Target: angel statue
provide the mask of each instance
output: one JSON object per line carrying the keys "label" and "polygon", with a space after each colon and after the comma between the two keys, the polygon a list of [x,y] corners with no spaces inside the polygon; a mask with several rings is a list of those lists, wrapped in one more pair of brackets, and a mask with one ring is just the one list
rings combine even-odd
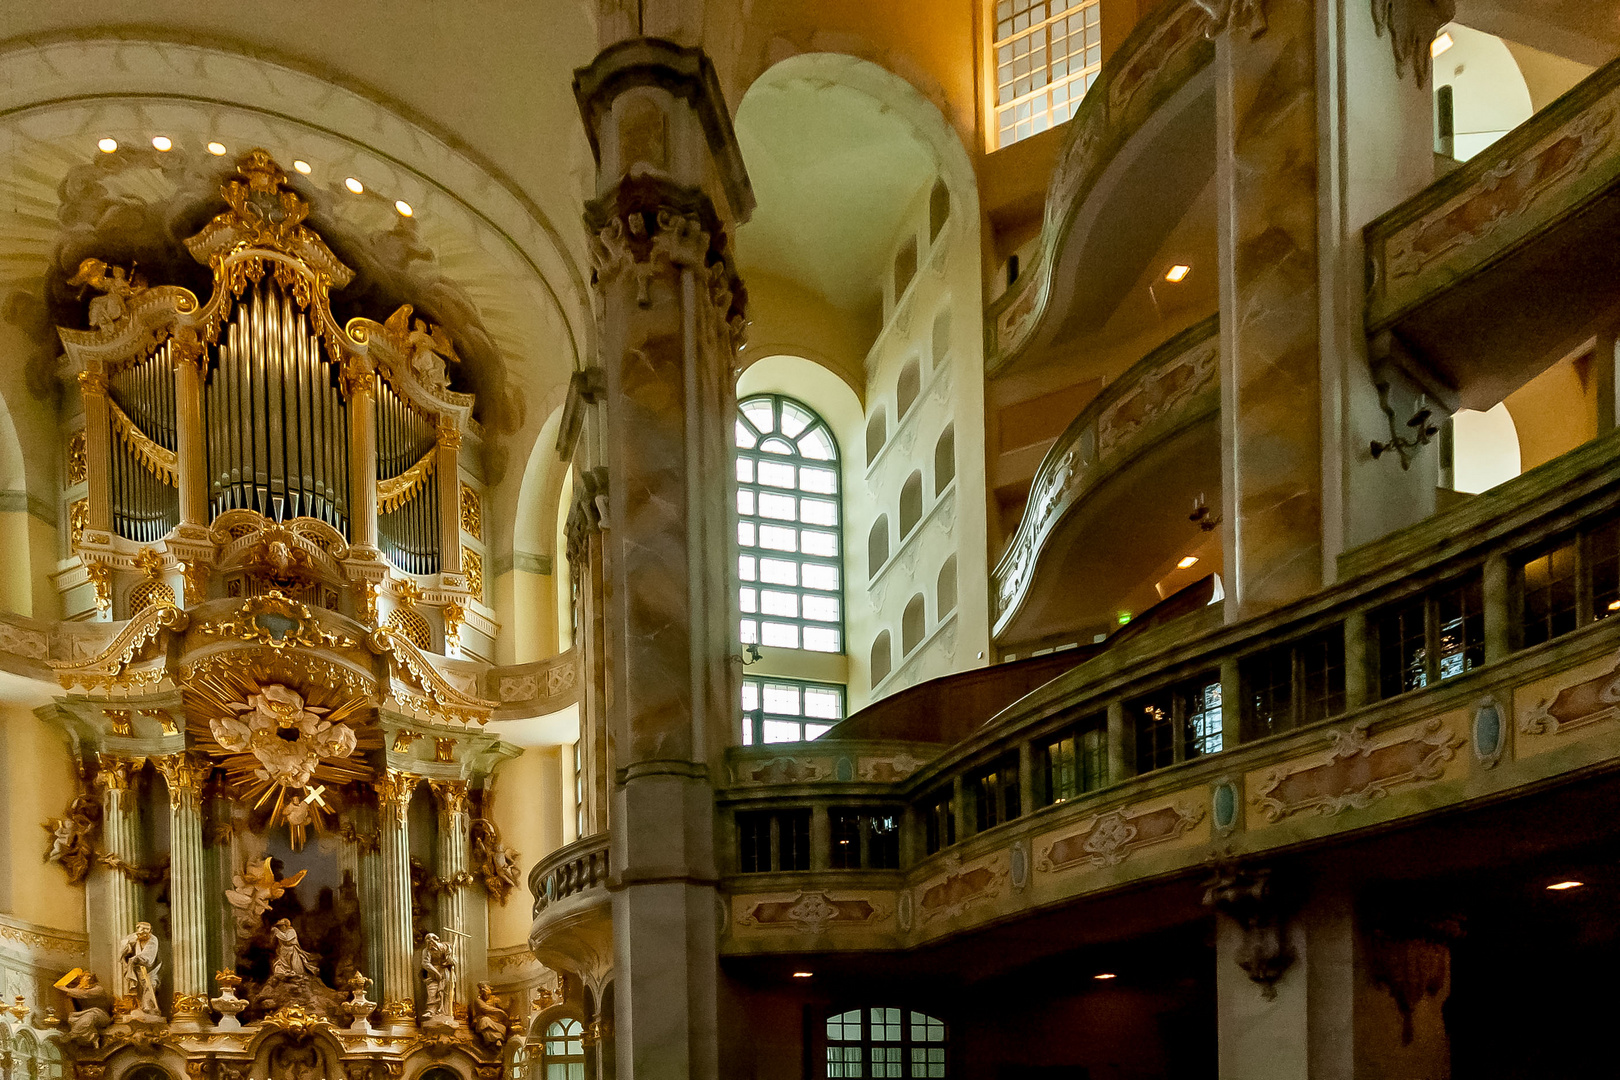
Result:
{"label": "angel statue", "polygon": [[268,912],[273,901],[281,898],[285,891],[296,887],[305,877],[307,870],[301,870],[288,879],[278,880],[270,857],[266,857],[261,864],[247,863],[242,873],[233,875],[233,888],[225,891],[225,897],[233,910],[238,936],[244,939],[251,936],[258,930],[263,914]]}
{"label": "angel statue", "polygon": [[406,355],[408,364],[420,383],[437,393],[443,393],[450,385],[445,362],[460,363],[448,333],[440,326],[428,323],[421,319],[412,319],[413,306],[405,303],[386,320],[385,326],[392,341],[399,350]]}
{"label": "angel statue", "polygon": [[472,822],[470,829],[473,865],[483,879],[486,891],[504,906],[511,892],[518,886],[520,878],[519,852],[514,848],[504,846],[498,827],[488,818],[481,817]]}
{"label": "angel statue", "polygon": [[127,1012],[128,1018],[136,1021],[161,1022],[165,1019],[159,1010],[157,996],[159,975],[162,964],[158,961],[159,943],[148,922],[137,922],[134,932],[123,938],[119,945],[117,954],[120,973],[120,989],[119,1012]]}
{"label": "angel statue", "polygon": [[89,321],[96,330],[104,330],[114,325],[129,313],[126,300],[147,289],[146,282],[139,275],[95,258],[86,258],[80,264],[76,273],[66,284],[70,287],[81,287],[87,285],[103,293],[91,300],[88,312]]}
{"label": "angel statue", "polygon": [[79,885],[86,880],[95,855],[92,839],[101,819],[101,806],[99,801],[91,795],[81,792],[72,800],[63,817],[52,819],[44,823],[44,828],[51,833],[51,843],[45,857],[46,861],[60,864],[67,873],[70,884]]}

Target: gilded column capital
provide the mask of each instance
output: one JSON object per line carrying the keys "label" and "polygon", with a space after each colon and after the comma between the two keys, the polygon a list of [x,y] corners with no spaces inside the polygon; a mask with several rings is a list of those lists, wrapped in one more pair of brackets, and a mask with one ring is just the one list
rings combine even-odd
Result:
{"label": "gilded column capital", "polygon": [[454,418],[450,416],[441,414],[437,420],[437,437],[440,447],[448,449],[458,449],[462,442],[462,433]]}
{"label": "gilded column capital", "polygon": [[139,758],[127,758],[102,752],[97,754],[98,771],[95,782],[106,792],[116,791],[120,792],[127,791],[144,760]]}
{"label": "gilded column capital", "polygon": [[375,784],[380,808],[385,812],[391,811],[401,826],[406,822],[411,799],[417,786],[423,778],[417,775],[390,768]]}
{"label": "gilded column capital", "polygon": [[205,349],[204,343],[193,326],[178,326],[170,337],[170,358],[177,365],[183,364],[196,371],[200,371]]}
{"label": "gilded column capital", "polygon": [[88,369],[78,373],[77,380],[82,394],[88,396],[105,397],[108,392],[108,382],[105,372],[99,369]]}
{"label": "gilded column capital", "polygon": [[197,805],[209,769],[206,763],[187,753],[179,753],[153,759],[154,765],[163,776],[168,788],[171,809]]}
{"label": "gilded column capital", "polygon": [[374,392],[374,370],[369,361],[359,356],[350,355],[343,363],[341,371],[341,383],[344,396],[352,400],[358,395],[371,396]]}
{"label": "gilded column capital", "polygon": [[429,784],[443,814],[447,816],[464,815],[467,811],[467,783],[461,780],[453,781],[430,780]]}

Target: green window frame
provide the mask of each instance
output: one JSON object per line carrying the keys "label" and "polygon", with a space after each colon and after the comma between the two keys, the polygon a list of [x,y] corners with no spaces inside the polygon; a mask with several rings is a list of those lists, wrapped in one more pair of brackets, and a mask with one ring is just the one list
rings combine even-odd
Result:
{"label": "green window frame", "polygon": [[845,717],[845,687],[839,684],[766,676],[745,675],[742,684],[742,745],[748,745],[808,741],[819,737]]}

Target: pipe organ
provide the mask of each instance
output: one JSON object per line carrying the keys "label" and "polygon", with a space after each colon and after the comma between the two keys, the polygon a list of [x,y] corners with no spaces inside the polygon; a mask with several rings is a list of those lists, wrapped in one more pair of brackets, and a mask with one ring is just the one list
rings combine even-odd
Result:
{"label": "pipe organ", "polygon": [[181,286],[149,285],[131,271],[89,258],[69,284],[90,288],[87,329],[62,328],[64,379],[82,404],[85,484],[82,499],[72,492],[76,568],[59,579],[72,618],[129,619],[163,584],[189,607],[217,596],[285,595],[403,631],[420,647],[487,658],[495,628],[479,594],[482,558],[462,559],[464,499],[481,493],[472,396],[450,389],[450,374],[459,361],[450,334],[401,305],[383,320],[357,316],[340,325],[332,313],[331,297],[355,277],[305,221],[309,206],[265,152],[254,150],[220,189],[227,207],[186,243],[189,254],[213,273],[213,292],[204,300]]}

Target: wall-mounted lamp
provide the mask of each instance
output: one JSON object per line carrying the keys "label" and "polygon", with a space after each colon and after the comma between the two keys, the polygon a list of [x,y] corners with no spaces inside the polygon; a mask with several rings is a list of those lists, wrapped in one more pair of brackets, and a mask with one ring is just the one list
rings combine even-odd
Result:
{"label": "wall-mounted lamp", "polygon": [[1410,434],[1404,434],[1398,429],[1394,410],[1389,401],[1389,383],[1380,381],[1377,385],[1381,407],[1388,420],[1390,438],[1385,441],[1371,441],[1370,452],[1373,459],[1377,460],[1386,452],[1392,450],[1397,451],[1403,471],[1409,469],[1415,451],[1427,445],[1439,432],[1439,427],[1432,422],[1433,412],[1426,404],[1426,395],[1419,394],[1413,415],[1405,422]]}
{"label": "wall-mounted lamp", "polygon": [[1219,525],[1222,518],[1215,514],[1207,506],[1204,493],[1200,493],[1195,499],[1193,511],[1189,515],[1189,520],[1198,524],[1202,532],[1213,532]]}
{"label": "wall-mounted lamp", "polygon": [[757,642],[748,644],[745,650],[746,656],[739,654],[732,654],[727,658],[732,661],[737,662],[746,667],[758,662],[762,659],[762,652]]}

